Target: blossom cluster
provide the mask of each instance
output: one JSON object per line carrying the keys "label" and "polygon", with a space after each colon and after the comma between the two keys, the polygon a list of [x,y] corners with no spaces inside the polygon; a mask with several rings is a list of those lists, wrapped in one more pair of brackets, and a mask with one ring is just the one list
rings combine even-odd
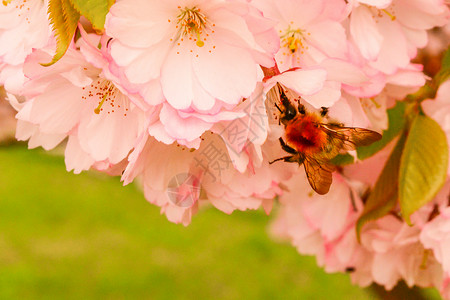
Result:
{"label": "blossom cluster", "polygon": [[[315,182],[310,173],[287,159],[279,161],[290,147],[280,145],[279,138],[284,136],[286,114],[280,102],[280,94],[286,93],[292,104],[329,122],[338,123],[341,128],[357,127],[385,133],[392,129],[388,111],[394,111],[397,103],[406,103],[405,96],[414,93],[432,79],[424,74],[422,65],[414,61],[419,49],[429,45],[428,31],[438,26],[448,31],[449,9],[443,0],[166,0],[117,0],[107,11],[103,30],[93,30],[83,16],[64,55],[55,63],[49,64],[60,47],[62,33],[57,31],[58,19],[47,0],[11,0],[0,3],[0,81],[7,93],[7,99],[17,112],[16,139],[28,142],[29,148],[42,147],[47,150],[63,144],[66,168],[75,173],[93,169],[120,176],[125,185],[137,180],[142,185],[145,198],[160,208],[170,221],[188,225],[200,206],[209,204],[228,214],[234,211],[263,208],[269,214],[275,202],[281,206],[272,231],[289,238],[301,254],[316,255],[318,263],[330,272],[349,272],[355,283],[365,286],[375,282],[391,290],[400,279],[411,285],[438,287],[445,298],[450,299],[450,228],[449,179],[410,218],[411,227],[401,218],[399,205],[392,205],[384,215],[372,219],[356,234],[358,222],[365,212],[368,196],[376,186],[398,138],[386,142],[374,156],[360,161],[354,150],[345,155],[357,162],[333,167],[333,182],[327,195],[317,195],[307,182]],[[440,84],[434,99],[416,101],[415,111],[434,119],[450,142],[450,80]]]}

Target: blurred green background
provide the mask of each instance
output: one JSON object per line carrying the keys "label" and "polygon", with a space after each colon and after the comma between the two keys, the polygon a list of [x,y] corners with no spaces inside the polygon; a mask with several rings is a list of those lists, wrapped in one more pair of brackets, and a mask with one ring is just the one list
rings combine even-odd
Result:
{"label": "blurred green background", "polygon": [[316,266],[314,258],[301,256],[290,245],[278,243],[270,239],[267,233],[270,218],[261,211],[237,212],[227,215],[213,208],[204,210],[194,217],[192,224],[186,227],[168,222],[155,206],[148,203],[134,185],[123,187],[118,179],[92,172],[76,175],[66,172],[62,157],[39,150],[27,150],[24,144],[0,147],[0,299],[97,299],[101,298],[116,299],[132,298],[151,299],[340,299],[376,299],[369,290],[352,286],[346,274],[327,274]]}

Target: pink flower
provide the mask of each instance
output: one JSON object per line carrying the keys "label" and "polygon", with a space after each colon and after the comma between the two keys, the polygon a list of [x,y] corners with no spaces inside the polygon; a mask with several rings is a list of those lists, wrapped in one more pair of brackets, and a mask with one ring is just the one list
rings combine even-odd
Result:
{"label": "pink flower", "polygon": [[295,67],[314,65],[329,57],[336,58],[345,59],[347,50],[347,44],[345,31],[340,22],[345,16],[345,2],[338,0],[295,1],[291,0],[274,1],[264,0],[254,0],[255,5],[263,11],[264,15],[277,21],[278,23],[276,28],[279,34],[281,41],[281,47],[276,56],[276,59],[282,71]]}
{"label": "pink flower", "polygon": [[443,283],[441,288],[440,291],[442,297],[447,300],[450,299],[450,276],[448,276],[444,279],[444,283]]}
{"label": "pink flower", "polygon": [[[395,73],[391,75],[387,75],[380,73],[371,77],[370,80],[359,85],[343,85],[345,98],[350,99],[360,96],[360,106],[371,125],[358,125],[361,127],[371,128],[377,131],[386,130],[388,125],[387,110],[395,105],[396,101],[401,101],[409,94],[416,92],[419,88],[425,84],[425,76],[422,72],[422,65],[411,64],[405,69],[400,69]],[[345,117],[345,113],[341,112],[341,116]],[[353,110],[357,107],[353,106]],[[332,109],[329,110],[331,114]]]}
{"label": "pink flower", "polygon": [[[354,230],[354,224],[361,208],[361,203],[358,196],[341,176],[335,173],[333,177],[333,183],[328,194],[321,196],[312,191],[302,169],[285,184],[287,191],[279,198],[282,205],[280,213],[274,226],[277,234],[289,237],[294,245],[301,254],[315,255],[318,263],[331,272],[344,271],[346,267],[350,265],[350,256],[345,257],[333,252],[336,245],[350,229]],[[351,255],[353,249],[347,248],[347,254]],[[352,196],[355,200],[353,204]]]}
{"label": "pink flower", "polygon": [[0,85],[5,85],[5,89],[10,92],[19,93],[26,79],[25,78],[22,71],[22,66],[27,55],[30,54],[33,48],[41,48],[47,45],[51,32],[47,16],[47,1],[37,0],[30,0],[28,1],[22,0],[20,1],[4,1],[0,6]]}
{"label": "pink flower", "polygon": [[394,216],[390,215],[369,224],[363,229],[362,238],[362,243],[365,248],[373,253],[374,256],[371,270],[374,281],[389,290],[393,288],[400,279],[404,279],[408,286],[417,285],[423,287],[436,286],[440,286],[442,279],[442,268],[433,255],[427,250],[424,247],[419,240],[420,230],[417,226],[411,227]]}
{"label": "pink flower", "polygon": [[[242,155],[234,155],[235,159],[243,161],[239,162],[232,161],[228,152],[229,150],[220,136],[211,132],[207,132],[202,135],[202,141],[199,149],[190,149],[175,143],[168,145],[157,141],[153,138],[144,134],[129,157],[130,162],[123,175],[122,179],[126,185],[137,177],[143,185],[145,197],[150,202],[161,207],[161,212],[165,214],[170,221],[185,225],[189,224],[199,205],[209,203],[226,213],[230,213],[235,210],[256,209],[263,206],[268,213],[271,208],[273,198],[282,191],[277,187],[279,183],[287,179],[292,173],[291,168],[280,165],[270,165],[266,162],[274,146],[264,147],[260,154],[251,147],[245,147]],[[241,166],[243,163],[246,168],[241,172],[237,171],[233,165]]]}
{"label": "pink flower", "polygon": [[[447,142],[450,148],[450,100],[449,96],[450,90],[450,80],[448,80],[442,83],[437,92],[435,99],[430,99],[423,101],[422,106],[425,113],[436,121],[440,125],[442,129],[445,133],[447,137]],[[450,174],[450,167],[447,172]]]}
{"label": "pink flower", "polygon": [[111,67],[112,71],[126,81],[122,80],[124,86],[130,91],[140,93],[150,106],[160,105],[160,118],[149,132],[159,140],[168,143],[175,141],[190,146],[198,147],[200,135],[218,122],[237,118],[229,113],[242,99],[248,97],[252,94],[261,75],[259,64],[266,66],[273,66],[273,54],[277,51],[279,41],[273,29],[273,22],[265,19],[259,11],[245,1],[208,1],[200,0],[158,1],[122,0],[113,5],[107,17],[105,28],[107,32],[113,39],[110,43],[110,52],[116,66]]}
{"label": "pink flower", "polygon": [[[266,93],[278,83],[290,90],[291,95],[288,96],[294,99],[304,99],[308,104],[317,109],[323,106],[326,107],[333,105],[340,97],[340,85],[333,82],[327,81],[327,73],[325,69],[317,67],[312,68],[292,69],[266,79],[265,89]],[[272,102],[270,105],[275,106]]]}
{"label": "pink flower", "polygon": [[426,30],[436,26],[441,26],[448,22],[449,15],[449,11],[443,1],[439,0],[428,1],[422,0],[362,1],[353,1],[353,8],[350,18],[350,32],[354,40],[362,54],[365,58],[371,61],[370,65],[384,73],[391,74],[395,72],[398,68],[405,68],[409,63],[411,58],[415,57],[417,53],[417,49],[425,46],[427,42],[427,37]]}
{"label": "pink flower", "polygon": [[438,261],[442,264],[443,269],[446,273],[446,276],[450,276],[450,207],[447,207],[441,211],[440,214],[431,221],[425,225],[420,235],[420,239],[423,244],[425,248],[432,250],[434,255]]}
{"label": "pink flower", "polygon": [[[96,162],[107,161],[115,165],[126,157],[134,145],[142,126],[143,112],[134,104],[140,101],[131,102],[129,98],[115,82],[115,78],[110,77],[106,67],[105,72],[89,63],[79,51],[70,48],[63,58],[55,64],[49,67],[42,67],[39,63],[43,61],[50,61],[51,55],[43,51],[35,51],[28,57],[24,66],[25,74],[30,78],[26,85],[24,90],[27,100],[20,109],[17,117],[21,122],[18,138],[33,141],[39,141],[42,146],[53,147],[65,137],[69,135],[69,140],[66,150],[66,161],[68,169],[74,169],[76,173],[88,168]],[[98,50],[96,65],[107,67],[107,63]],[[81,42],[82,48],[89,47]]]}
{"label": "pink flower", "polygon": [[261,147],[266,140],[269,127],[264,94],[264,87],[262,83],[258,83],[257,87],[251,96],[235,107],[233,111],[243,116],[230,121],[223,121],[215,124],[211,131],[220,135],[225,142],[230,157],[236,169],[243,173],[246,169],[249,162],[249,153],[251,146],[259,154],[258,165],[262,163]]}

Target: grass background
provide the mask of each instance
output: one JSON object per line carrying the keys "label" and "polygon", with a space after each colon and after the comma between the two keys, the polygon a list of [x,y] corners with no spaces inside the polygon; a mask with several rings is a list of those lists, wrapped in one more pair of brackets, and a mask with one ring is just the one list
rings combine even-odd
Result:
{"label": "grass background", "polygon": [[129,298],[152,299],[321,299],[376,299],[370,292],[351,285],[346,274],[327,274],[317,267],[313,258],[300,256],[291,245],[274,242],[266,233],[270,218],[261,211],[237,212],[227,215],[213,208],[204,210],[194,217],[192,224],[187,227],[170,223],[160,214],[158,208],[146,202],[139,190],[133,185],[123,187],[118,179],[92,172],[76,175],[66,172],[62,157],[49,154],[41,150],[27,150],[23,144],[0,148],[0,299],[120,299]]}

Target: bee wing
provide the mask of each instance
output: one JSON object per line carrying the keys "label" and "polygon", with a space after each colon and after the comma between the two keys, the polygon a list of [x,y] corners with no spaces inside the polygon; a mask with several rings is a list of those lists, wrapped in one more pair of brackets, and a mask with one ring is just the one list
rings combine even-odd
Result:
{"label": "bee wing", "polygon": [[370,130],[362,128],[347,127],[343,127],[338,125],[330,124],[320,124],[320,125],[328,135],[334,150],[338,152],[334,154],[336,155],[338,154],[340,150],[354,150],[360,146],[367,146],[381,139],[382,135],[377,132]]}
{"label": "bee wing", "polygon": [[328,193],[330,187],[332,182],[332,172],[334,172],[336,168],[335,166],[324,160],[320,160],[310,157],[305,157],[304,164],[305,171],[310,185],[318,194],[323,195]]}

